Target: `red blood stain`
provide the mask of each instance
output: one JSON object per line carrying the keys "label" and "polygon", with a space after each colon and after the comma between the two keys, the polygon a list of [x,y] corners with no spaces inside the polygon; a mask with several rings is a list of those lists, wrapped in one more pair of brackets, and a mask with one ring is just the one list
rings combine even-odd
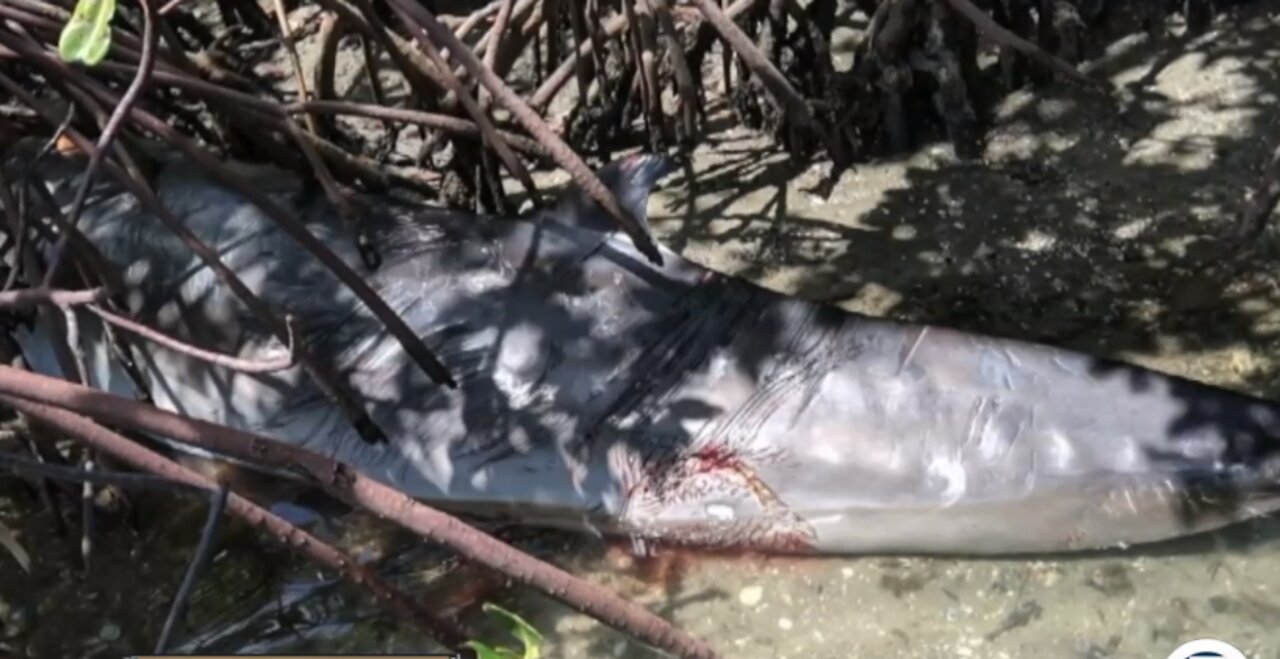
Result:
{"label": "red blood stain", "polygon": [[693,456],[697,462],[697,470],[702,473],[707,473],[719,470],[726,470],[741,471],[743,467],[742,463],[728,450],[721,446],[705,446],[698,449]]}

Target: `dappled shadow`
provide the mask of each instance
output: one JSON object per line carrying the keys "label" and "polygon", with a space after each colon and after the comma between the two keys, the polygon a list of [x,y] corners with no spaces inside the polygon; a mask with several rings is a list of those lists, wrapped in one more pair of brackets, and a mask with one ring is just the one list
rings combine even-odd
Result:
{"label": "dappled shadow", "polygon": [[[1086,467],[1118,468],[1124,458],[1199,488],[1234,513],[1247,502],[1229,499],[1243,483],[1212,481],[1217,460],[1247,465],[1243,486],[1274,478],[1273,466],[1280,419],[1262,403],[1114,363],[1039,349],[863,321],[707,273],[670,255],[664,268],[651,268],[625,239],[549,222],[520,224],[366,200],[384,264],[369,280],[446,363],[461,385],[451,392],[428,381],[332,276],[297,251],[245,202],[178,170],[159,184],[163,196],[275,308],[298,315],[313,351],[345,372],[393,441],[390,447],[368,447],[297,373],[271,379],[226,373],[154,349],[146,362],[187,380],[187,388],[156,391],[162,405],[266,432],[333,455],[445,508],[520,521],[698,542],[813,542],[805,521],[771,507],[769,496],[818,508],[895,499],[936,509],[956,493],[937,456],[953,451],[975,464],[960,494],[1015,497],[1014,478],[1064,476],[1033,459],[1067,430]],[[1224,269],[1217,239],[1229,225],[1229,211],[1279,131],[1266,115],[1280,89],[1271,49],[1280,27],[1247,22],[1196,45],[1199,67],[1228,61],[1235,91],[1177,97],[1148,87],[1124,115],[1102,100],[1055,87],[1006,101],[986,164],[908,159],[897,185],[868,201],[840,191],[819,214],[794,162],[720,146],[718,159],[695,168],[692,184],[677,177],[671,197],[691,189],[698,202],[675,207],[678,226],[662,232],[671,248],[692,252],[701,241],[743,244],[734,273],[759,281],[788,270],[785,287],[806,298],[859,308],[868,289],[890,292],[874,311],[907,320],[1065,346],[1098,355],[1152,355],[1172,343],[1183,352],[1269,345],[1277,308],[1270,246],[1240,269]],[[115,245],[102,234],[96,242],[157,290],[141,317],[207,347],[241,351],[272,344],[260,327],[152,220],[118,199],[94,205],[97,222],[118,222]],[[361,262],[324,201],[302,198],[287,175],[254,170],[254,184],[272,190],[359,271]],[[999,441],[1024,433],[1031,461],[988,465],[964,432],[975,420],[992,423]],[[1203,133],[1185,126],[1204,103],[1235,117],[1239,126]],[[1270,365],[1213,380],[1236,387],[1275,392]],[[1101,64],[1115,72],[1137,68],[1160,55],[1137,45]],[[973,408],[1010,390],[1022,397],[984,418]],[[1011,537],[1039,532],[1019,519],[997,518]],[[893,473],[875,451],[900,452],[911,466]],[[165,311],[162,297],[180,286],[188,308]],[[1193,527],[1204,510],[1188,511],[1183,523]],[[1137,420],[1124,403],[1157,416]],[[718,595],[682,593],[672,603]],[[732,522],[754,522],[765,527],[736,529]],[[928,537],[883,541],[927,544]]]}
{"label": "dappled shadow", "polygon": [[[1106,355],[1154,353],[1160,340],[1175,341],[1186,350],[1205,350],[1269,338],[1271,248],[1249,258],[1238,272],[1223,273],[1222,237],[1231,226],[1231,215],[1280,133],[1274,111],[1280,89],[1274,44],[1280,30],[1261,5],[1224,19],[1222,29],[1196,40],[1162,89],[1149,88],[1121,113],[1105,99],[1061,85],[1017,94],[1003,102],[986,163],[954,163],[946,157],[921,156],[869,165],[846,172],[835,196],[824,201],[809,194],[811,176],[797,177],[782,156],[708,154],[693,183],[676,179],[664,192],[654,220],[665,239],[683,250],[691,243],[718,243],[734,253],[715,265],[809,299],[849,303],[871,286],[894,292],[896,302],[876,310],[900,318],[1052,343]],[[1167,44],[1149,44],[1136,36],[1094,67],[1128,82],[1140,80],[1151,61],[1168,57]],[[1269,373],[1258,372],[1233,386],[1268,388]],[[765,251],[759,244],[770,237],[783,247]],[[1216,85],[1191,84],[1200,78],[1220,80]],[[790,214],[776,212],[790,195]]]}
{"label": "dappled shadow", "polygon": [[[1196,38],[1180,37],[1153,44],[1146,37],[1130,36],[1092,66],[1097,74],[1113,76],[1131,96],[1122,104],[1063,86],[1016,93],[1001,103],[985,163],[957,163],[938,151],[854,169],[831,199],[815,199],[810,176],[788,176],[784,157],[721,157],[709,152],[694,181],[672,186],[657,220],[661,232],[693,257],[790,293],[888,317],[1067,347],[1093,355],[1135,360],[1203,382],[1274,396],[1280,391],[1276,365],[1266,356],[1275,345],[1280,299],[1275,290],[1275,248],[1269,241],[1247,254],[1227,239],[1238,204],[1280,133],[1276,117],[1280,26],[1262,4],[1223,17],[1216,31]],[[1098,378],[1127,380],[1135,396],[1157,387],[1182,406],[1165,427],[1175,455],[1210,428],[1223,435],[1227,453],[1272,460],[1276,422],[1270,409],[1242,407],[1244,399],[1207,393],[1198,383],[1163,377],[1098,358],[1089,369]],[[1204,491],[1204,500],[1187,502],[1186,516],[1205,514],[1206,500],[1231,508],[1253,504],[1232,498],[1241,484],[1191,470],[1182,489]],[[1248,486],[1258,497],[1275,500],[1270,473]],[[1174,456],[1149,447],[1148,459],[1162,463]],[[730,189],[726,195],[708,195],[718,184]],[[793,215],[779,214],[790,195]],[[1210,353],[1198,362],[1185,354]]]}

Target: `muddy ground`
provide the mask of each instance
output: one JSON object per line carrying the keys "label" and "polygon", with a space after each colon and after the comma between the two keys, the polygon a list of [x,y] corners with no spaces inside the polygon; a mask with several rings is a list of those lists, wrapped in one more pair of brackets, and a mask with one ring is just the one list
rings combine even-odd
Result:
{"label": "muddy ground", "polygon": [[[818,191],[826,167],[794,162],[748,131],[735,129],[721,102],[713,103],[714,138],[695,152],[690,171],[671,177],[650,201],[650,215],[662,239],[695,260],[773,288],[872,314],[1054,343],[1257,394],[1280,397],[1280,255],[1270,234],[1252,257],[1222,246],[1238,203],[1280,134],[1280,1],[1234,11],[1201,37],[1153,43],[1145,34],[1122,39],[1088,67],[1127,90],[1124,105],[1069,86],[1015,92],[1000,102],[984,159],[960,163],[942,142],[907,158],[864,164],[842,174],[828,196]],[[1280,658],[1280,520],[1265,520],[1162,546],[1087,556],[978,560],[867,557],[823,560],[703,559],[643,579],[597,541],[522,533],[520,543],[645,603],[735,658],[954,657],[1097,659],[1163,657],[1183,641],[1208,635],[1235,643],[1252,659]],[[87,578],[74,567],[75,542],[50,538],[47,520],[6,503],[0,514],[35,550],[35,573],[0,580],[0,605],[8,646],[29,656],[113,656],[150,648],[201,524],[202,504],[191,503],[184,518],[170,517],[136,537],[118,526],[104,530],[99,557]],[[186,651],[416,652],[428,647],[411,629],[370,609],[366,597],[327,582],[241,529],[227,537],[181,636]],[[649,657],[655,654],[539,596],[516,591],[499,597],[548,635],[550,657]],[[380,557],[410,586],[450,567],[439,554],[367,520],[345,518],[320,532],[355,550]],[[853,14],[835,36],[846,53],[864,18]],[[707,59],[708,91],[717,92],[718,57]],[[346,84],[352,98],[367,99],[364,84]],[[347,83],[358,66],[343,59]],[[453,583],[475,583],[464,571]],[[236,627],[257,610],[254,624]]]}

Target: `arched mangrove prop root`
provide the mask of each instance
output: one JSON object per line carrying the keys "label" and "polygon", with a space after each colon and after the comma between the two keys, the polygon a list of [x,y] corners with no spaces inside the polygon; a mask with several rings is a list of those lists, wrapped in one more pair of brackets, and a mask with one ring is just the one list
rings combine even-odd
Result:
{"label": "arched mangrove prop root", "polygon": [[[538,190],[529,173],[522,163],[498,133],[487,113],[480,106],[453,71],[443,60],[440,54],[438,45],[426,39],[421,39],[422,50],[436,69],[441,72],[447,88],[481,129],[487,145],[493,149],[535,202],[538,198]],[[452,37],[452,32],[444,31]]]}
{"label": "arched mangrove prop root", "polygon": [[[576,75],[578,95],[581,99],[586,97],[590,79],[593,69],[598,70],[598,62],[595,58],[600,55],[598,44],[596,49],[588,52],[594,58],[589,60],[585,57],[578,56],[576,52],[572,58],[574,70]],[[591,40],[588,35],[584,14],[586,10],[587,0],[568,0],[569,17],[574,40],[580,44]],[[628,0],[623,0],[624,4]]]}
{"label": "arched mangrove prop root", "polygon": [[461,40],[466,39],[469,35],[482,21],[500,10],[505,0],[494,0],[468,16],[463,20],[459,24],[454,30],[455,35]]}
{"label": "arched mangrove prop root", "polygon": [[1108,82],[1086,75],[1061,59],[1045,51],[1035,44],[1021,37],[996,23],[993,19],[969,0],[944,0],[955,10],[973,23],[977,29],[998,44],[1019,51],[1068,78],[1088,87],[1109,92],[1113,89]]}
{"label": "arched mangrove prop root", "polygon": [[[297,102],[304,103],[314,100],[333,100],[337,99],[335,82],[338,44],[345,31],[339,15],[332,12],[325,12],[322,16],[318,39],[320,43],[319,54],[313,72],[313,82],[314,96],[310,98],[298,97]],[[317,135],[327,138],[333,138],[334,128],[323,116],[307,112],[306,117],[317,129]],[[381,87],[374,74],[371,83],[377,86],[378,102],[382,104]],[[372,67],[371,63],[366,62],[366,67]]]}
{"label": "arched mangrove prop root", "polygon": [[[436,510],[373,479],[350,466],[305,449],[263,436],[167,412],[129,399],[0,364],[0,393],[4,399],[23,400],[63,408],[112,426],[169,438],[266,466],[301,470],[335,495],[396,523],[430,540],[444,544],[466,558],[540,590],[551,597],[654,646],[685,658],[709,658],[720,656],[706,644],[682,632],[661,617],[558,568],[537,559],[445,513]],[[154,473],[172,474],[143,466]]]}
{"label": "arched mangrove prop root", "polygon": [[[180,72],[157,70],[152,77],[154,82],[177,87],[212,102],[236,108],[242,112],[247,109],[269,115],[265,120],[280,128],[278,122],[288,115],[309,112],[320,114],[350,114],[399,122],[419,124],[472,139],[482,139],[482,130],[473,121],[449,115],[370,104],[329,100],[291,103],[284,106],[272,100],[251,95]],[[514,148],[539,159],[549,159],[549,153],[545,147],[530,138],[506,131],[498,130],[498,134]],[[352,167],[368,168],[373,165],[362,158],[351,156],[328,140],[317,140],[307,137],[325,156],[347,158]],[[135,69],[131,65],[107,62],[99,66],[106,71],[130,73]],[[385,181],[386,175],[378,171],[375,175]]]}
{"label": "arched mangrove prop root", "polygon": [[[514,0],[502,0],[500,9],[491,29],[487,34],[488,46],[484,54],[484,64],[491,70],[495,70],[502,40],[504,35],[514,7]],[[492,102],[492,96],[482,88],[479,99],[481,109],[487,112]]]}
{"label": "arched mangrove prop root", "polygon": [[687,147],[696,144],[698,135],[698,123],[697,119],[699,107],[703,100],[696,86],[671,13],[671,9],[666,0],[649,0],[655,10],[659,28],[666,38],[668,54],[676,81],[676,87],[680,100],[680,114],[682,130],[678,141]]}
{"label": "arched mangrove prop root", "polygon": [[416,50],[407,41],[385,28],[375,14],[367,18],[360,10],[347,5],[345,0],[317,0],[322,7],[339,15],[340,19],[359,32],[362,36],[375,40],[394,62],[419,102],[429,105],[435,97],[435,91],[446,89],[438,71],[426,59],[424,55]]}
{"label": "arched mangrove prop root", "polygon": [[[293,38],[293,34],[288,21],[288,13],[282,0],[273,0],[273,7],[282,46],[288,56],[292,68],[297,89],[298,100],[303,101],[311,100],[304,69]],[[318,136],[322,135],[315,117],[306,116],[307,127],[310,132]]]}
{"label": "arched mangrove prop root", "polygon": [[653,10],[646,0],[635,0],[634,14],[636,19],[635,31],[640,61],[641,80],[645,98],[646,118],[650,140],[650,146],[653,151],[660,151],[667,144],[667,128],[662,106],[662,86],[659,82],[657,70],[657,29]]}
{"label": "arched mangrove prop root", "polygon": [[[357,178],[375,189],[386,189],[393,182],[432,197],[435,191],[425,187],[421,181],[390,171],[385,171],[375,162],[363,156],[353,154],[330,141],[303,131],[291,133],[285,123],[289,113],[275,101],[243,93],[228,87],[217,85],[179,71],[156,71],[152,75],[152,81],[186,90],[223,109],[236,112],[238,118],[250,128],[260,129],[265,125],[292,136],[295,142],[305,139],[306,145],[299,148],[313,148],[335,168],[347,175]],[[98,67],[104,71],[131,74],[134,69],[133,65],[110,62],[104,62]],[[292,104],[296,108],[306,108],[308,104]]]}
{"label": "arched mangrove prop root", "polygon": [[404,21],[426,31],[425,40],[436,40],[453,49],[475,78],[493,94],[539,142],[546,146],[554,159],[569,172],[578,185],[622,226],[642,253],[656,264],[662,264],[662,258],[655,244],[642,228],[634,217],[619,205],[618,201],[576,153],[571,150],[530,107],[478,60],[472,52],[436,20],[432,13],[420,5],[404,0],[388,0],[401,14]]}
{"label": "arched mangrove prop root", "polygon": [[[349,556],[265,509],[232,492],[228,495],[227,508],[250,525],[265,531],[278,541],[325,567],[332,569],[352,584],[371,591],[377,600],[446,645],[456,648],[465,641],[465,635],[452,624],[436,616],[371,570]],[[0,394],[0,402],[117,459],[140,470],[211,491],[219,489],[213,481],[80,415],[55,406],[11,395]],[[5,366],[4,371],[21,371]]]}
{"label": "arched mangrove prop root", "polygon": [[[496,59],[491,69],[501,78],[505,78],[518,59],[535,40],[545,22],[545,3],[541,0],[522,0],[514,6],[505,37],[497,46]],[[477,57],[481,54],[477,49]]]}
{"label": "arched mangrove prop root", "polygon": [[[586,58],[593,52],[594,46],[592,40],[585,40],[578,45],[575,55],[563,61],[556,70],[549,75],[529,99],[528,105],[538,111],[544,110],[547,106],[563,88],[574,73],[578,61]],[[603,27],[604,37],[610,39],[621,33],[627,26],[626,18],[618,13],[606,21]]]}
{"label": "arched mangrove prop root", "polygon": [[[338,46],[342,37],[351,32],[351,25],[335,12],[325,12],[319,32],[320,52],[314,72],[314,101],[339,101],[336,90],[336,75]],[[376,104],[380,106],[387,106],[386,94],[378,70],[378,65],[373,39],[357,32],[363,59],[363,68]],[[398,133],[398,124],[384,119],[383,124],[383,138],[377,150],[380,161],[393,151]],[[321,127],[322,137],[333,138],[338,129],[331,118],[313,110],[307,110],[307,114]],[[302,101],[303,105],[310,101]]]}
{"label": "arched mangrove prop root", "polygon": [[[241,110],[247,109],[269,115],[266,119],[274,125],[288,114],[309,112],[331,114],[349,114],[400,122],[418,124],[472,139],[482,139],[482,130],[473,122],[456,116],[398,108],[344,101],[316,101],[281,105],[272,100],[250,95],[178,72],[157,71],[152,75],[155,82],[178,87],[208,100]],[[499,134],[515,149],[539,159],[550,159],[546,147],[527,137],[498,129]],[[361,158],[354,158],[328,140],[313,140],[315,145],[325,156],[353,158],[352,165],[362,167],[372,166]],[[111,71],[132,72],[132,66],[114,63],[102,63],[101,68]]]}
{"label": "arched mangrove prop root", "polygon": [[[499,44],[497,54],[498,60],[492,68],[501,77],[501,70],[514,62],[514,57],[527,43],[530,29],[535,29],[541,20],[541,0],[520,0],[512,9],[509,23],[517,20],[529,12],[528,21],[517,31],[509,31],[506,42]],[[493,42],[490,32],[486,32],[476,43],[473,52],[477,57],[486,57]],[[454,75],[469,88],[471,85],[469,73],[465,66],[460,64],[453,69]],[[453,91],[448,91],[441,104],[446,107],[455,107],[458,101],[456,95]],[[441,56],[446,61],[452,61],[448,50],[441,48]],[[481,87],[480,92],[486,91]]]}
{"label": "arched mangrove prop root", "polygon": [[[565,60],[549,75],[530,97],[528,104],[536,110],[543,111],[547,106],[563,88],[573,74],[577,58],[585,58],[595,50],[595,44],[591,39],[578,44],[576,55]],[[627,19],[621,14],[615,14],[605,21],[600,31],[602,39],[613,39],[627,28]],[[725,16],[732,20],[752,6],[754,0],[736,0],[736,2],[725,10]],[[691,66],[688,71],[693,74],[694,70]]]}
{"label": "arched mangrove prop root", "polygon": [[[108,173],[131,193],[148,212],[154,215],[214,272],[281,343],[288,342],[289,331],[287,325],[224,264],[213,250],[190,232],[181,221],[163,205],[146,183],[125,172],[113,163],[105,161],[104,166]],[[385,436],[331,370],[318,364],[304,344],[299,342],[296,346],[298,359],[321,391],[338,405],[347,418],[366,441],[385,441]],[[0,85],[45,118],[53,126],[59,120],[12,79],[0,72]],[[91,153],[95,147],[75,129],[69,128],[66,134],[82,152]],[[0,30],[0,43],[5,41],[5,34]]]}
{"label": "arched mangrove prop root", "polygon": [[[376,271],[381,261],[359,221],[359,213],[353,202],[340,188],[325,162],[320,156],[312,142],[329,137],[331,132],[318,115],[307,112],[304,116],[307,126],[306,133],[289,117],[282,122],[283,131],[296,143],[311,167],[311,173],[320,184],[325,196],[335,208],[350,232],[357,250],[368,269]],[[311,100],[305,74],[288,21],[288,15],[282,0],[274,0],[274,7],[281,36],[282,45],[288,54],[293,68],[298,100],[304,102]],[[325,40],[316,74],[323,82],[327,76],[330,91],[332,87],[333,61],[336,39]],[[326,14],[322,33],[327,27],[331,33],[336,19],[333,14]]]}
{"label": "arched mangrove prop root", "polygon": [[838,153],[828,131],[817,120],[809,104],[794,88],[773,64],[751,41],[726,13],[722,11],[713,0],[690,0],[723,38],[738,54],[741,59],[771,92],[779,102],[787,108],[790,115],[802,125],[815,131],[832,154]]}
{"label": "arched mangrove prop root", "polygon": [[[307,111],[340,114],[349,114],[422,125],[472,139],[482,139],[482,130],[473,122],[454,116],[367,104],[363,104],[341,101],[316,101],[301,105],[292,105],[282,108],[287,112],[296,112]],[[513,133],[499,130],[499,134],[515,149],[545,161],[550,157],[546,147],[527,137]]]}

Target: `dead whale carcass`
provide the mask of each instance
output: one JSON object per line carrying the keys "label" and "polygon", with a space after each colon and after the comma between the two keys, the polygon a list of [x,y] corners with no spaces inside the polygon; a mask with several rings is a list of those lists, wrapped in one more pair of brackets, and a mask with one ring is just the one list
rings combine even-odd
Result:
{"label": "dead whale carcass", "polygon": [[[1280,404],[1052,347],[875,319],[780,294],[701,267],[664,248],[662,265],[651,264],[586,196],[570,192],[558,205],[523,218],[493,218],[417,207],[383,197],[365,197],[366,224],[384,261],[367,281],[441,357],[459,383],[455,390],[433,384],[359,300],[246,200],[176,158],[164,158],[155,185],[164,202],[264,300],[298,320],[299,336],[345,376],[390,441],[368,445],[298,369],[265,375],[230,372],[154,345],[139,345],[140,364],[159,407],[290,441],[335,457],[413,496],[456,512],[511,516],[525,524],[581,529],[656,541],[808,553],[884,552],[998,554],[1076,550],[1151,542],[1220,527],[1280,508]],[[186,248],[124,193],[102,182],[80,222],[85,233],[123,273],[134,317],[204,347],[250,356],[279,348],[269,334]],[[302,218],[310,230],[355,268],[365,270],[336,213],[323,199],[301,197],[296,179],[276,169],[235,165]],[[666,158],[646,154],[615,162],[600,173],[634,216],[644,219],[650,188],[671,169]],[[129,396],[132,387],[110,359],[96,323],[83,322],[92,385]],[[40,372],[59,374],[45,327],[19,337],[30,363]],[[68,204],[83,166],[60,160],[42,167],[56,199]]]}

